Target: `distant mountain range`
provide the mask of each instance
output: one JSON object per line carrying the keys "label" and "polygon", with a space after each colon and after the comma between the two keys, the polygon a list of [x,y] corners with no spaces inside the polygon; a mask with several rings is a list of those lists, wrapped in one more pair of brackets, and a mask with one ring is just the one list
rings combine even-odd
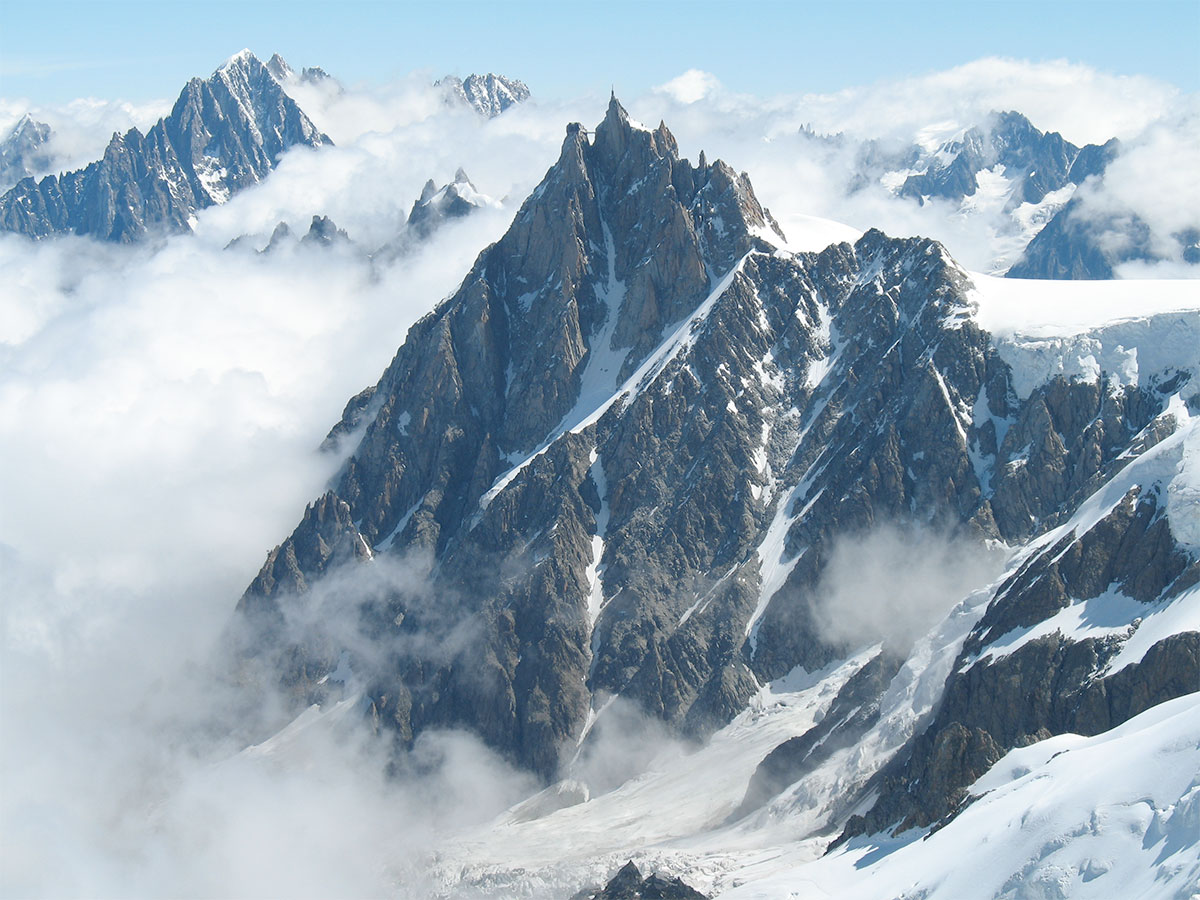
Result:
{"label": "distant mountain range", "polygon": [[[265,65],[248,51],[241,51],[204,80],[194,78],[184,89],[170,113],[144,135],[136,129],[113,136],[101,159],[80,170],[35,179],[28,176],[51,165],[54,158],[44,151],[51,134],[49,126],[24,117],[0,145],[0,173],[17,184],[0,197],[0,229],[39,238],[68,232],[126,244],[155,234],[187,232],[199,211],[224,202],[240,190],[266,179],[283,154],[294,147],[318,148],[332,144],[286,92],[291,83],[325,84],[334,80],[319,67],[296,71],[277,53]],[[491,74],[441,80],[448,97],[492,118],[529,97],[529,89],[520,82]]]}
{"label": "distant mountain range", "polygon": [[922,201],[932,196],[959,201],[976,194],[981,188],[980,174],[985,172],[1003,180],[1000,187],[1006,208],[1011,209],[1022,203],[1038,204],[1049,194],[1070,185],[1077,186],[1091,175],[1100,175],[1119,147],[1115,139],[1102,146],[1089,145],[1081,149],[1065,140],[1057,133],[1042,133],[1026,117],[1016,112],[993,113],[983,125],[968,128],[958,137],[944,143],[933,153],[918,155],[916,171],[906,177],[899,189],[900,195]]}
{"label": "distant mountain range", "polygon": [[21,181],[0,199],[0,228],[38,238],[70,232],[116,242],[135,242],[152,233],[189,231],[197,211],[225,202],[235,192],[265,179],[284,152],[295,146],[319,147],[331,143],[298,107],[267,68],[247,50],[232,57],[206,80],[195,78],[186,85],[170,113],[144,135],[136,129],[112,137],[102,159],[78,171]]}
{"label": "distant mountain range", "polygon": [[36,121],[27,114],[22,116],[6,137],[0,143],[0,189],[5,189],[23,179],[46,171],[53,163],[54,157],[48,146],[52,131],[48,124]]}

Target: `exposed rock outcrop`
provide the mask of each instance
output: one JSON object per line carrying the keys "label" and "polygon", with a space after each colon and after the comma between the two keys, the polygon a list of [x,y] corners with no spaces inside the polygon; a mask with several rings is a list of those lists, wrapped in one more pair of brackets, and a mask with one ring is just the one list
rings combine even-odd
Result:
{"label": "exposed rock outcrop", "polygon": [[669,879],[653,874],[643,878],[637,866],[631,860],[601,889],[590,889],[578,892],[572,900],[652,900],[706,900],[706,896],[687,885],[678,877]]}
{"label": "exposed rock outcrop", "polygon": [[[1098,489],[1176,432],[1166,410],[1198,405],[1191,372],[1147,373],[1134,385],[1062,376],[1021,384],[973,313],[970,279],[933,240],[889,238],[878,231],[814,254],[789,254],[772,243],[777,231],[745,177],[720,162],[682,160],[669,130],[637,127],[614,99],[594,135],[570,125],[559,158],[498,242],[483,252],[455,295],[415,325],[377,385],[353,398],[328,441],[355,444],[332,489],[348,510],[337,519],[341,541],[389,560],[422,560],[422,577],[386,590],[364,589],[353,609],[354,645],[376,648],[357,662],[375,721],[403,746],[426,727],[468,727],[519,764],[550,778],[608,697],[619,695],[680,731],[703,736],[731,720],[766,680],[845,659],[856,647],[826,626],[817,594],[837,540],[884,523],[916,525],[1019,546],[1062,527]],[[1014,572],[980,622],[947,689],[947,698],[886,777],[912,800],[879,801],[861,827],[930,822],[958,803],[978,767],[1020,742],[1074,727],[1103,727],[1176,693],[1192,672],[1186,636],[1110,676],[1083,663],[1107,664],[1124,638],[1114,632],[1090,650],[1069,638],[1056,648],[1036,641],[996,659],[980,656],[986,643],[1112,588],[1140,603],[1168,603],[1195,565],[1175,541],[1149,487],[1051,552],[1031,543],[1046,569]],[[770,754],[743,812],[763,801],[826,755],[848,747],[876,722],[877,704],[909,648],[899,632],[843,690],[826,721]],[[271,603],[287,621],[296,596],[278,550],[242,605]],[[296,645],[307,686],[334,667],[340,650],[329,631]],[[982,696],[1007,697],[999,686],[970,681],[1017,666],[1024,713],[988,711]],[[359,556],[350,555],[338,602],[353,601]],[[1055,706],[1054,697],[1090,698],[1087,715]],[[307,585],[322,555],[296,564]],[[1053,684],[1043,704],[1027,678]],[[993,712],[1015,723],[1008,731],[994,728]]]}

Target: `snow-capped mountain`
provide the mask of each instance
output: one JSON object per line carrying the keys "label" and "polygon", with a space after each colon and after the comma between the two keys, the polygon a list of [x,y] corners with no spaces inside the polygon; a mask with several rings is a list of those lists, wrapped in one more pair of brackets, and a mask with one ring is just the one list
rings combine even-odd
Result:
{"label": "snow-capped mountain", "polygon": [[27,114],[21,117],[9,133],[0,143],[0,189],[7,189],[20,180],[47,171],[55,159],[47,146],[51,136],[50,125],[35,120]]}
{"label": "snow-capped mountain", "polygon": [[[877,180],[900,196],[924,205],[932,199],[958,205],[962,217],[991,217],[996,223],[995,245],[997,255],[991,269],[999,274],[1011,269],[1014,277],[1072,278],[1089,277],[1080,266],[1047,265],[1034,242],[1043,229],[1060,230],[1074,192],[1088,177],[1100,177],[1121,148],[1115,138],[1102,145],[1075,146],[1056,132],[1042,132],[1017,111],[993,112],[984,123],[956,131],[948,137],[929,137],[901,151],[886,151],[870,140],[860,149],[857,187]],[[933,126],[926,130],[932,135],[945,133]]]}
{"label": "snow-capped mountain", "polygon": [[447,96],[457,102],[465,102],[486,118],[494,118],[512,106],[525,101],[531,96],[529,89],[522,81],[491,73],[483,75],[473,74],[464,79],[449,75],[435,83],[446,91]]}
{"label": "snow-capped mountain", "polygon": [[452,181],[439,187],[431,178],[427,181],[408,214],[404,227],[397,236],[372,254],[376,261],[391,262],[400,257],[414,252],[440,228],[449,221],[462,219],[481,209],[500,209],[500,203],[477,189],[463,170],[459,167]]}
{"label": "snow-capped mountain", "polygon": [[[400,753],[427,729],[464,728],[553,785],[546,795],[440,857],[447,881],[501,893],[540,878],[556,890],[583,888],[633,850],[722,892],[747,880],[756,862],[735,849],[779,827],[812,858],[832,845],[837,859],[862,859],[882,843],[929,832],[973,834],[972,795],[1017,791],[1022,771],[1063,769],[1035,747],[1065,748],[1078,735],[1133,734],[1161,706],[1185,717],[1172,734],[1195,728],[1188,696],[1200,686],[1200,430],[1200,311],[1189,291],[1159,291],[1113,322],[1091,296],[969,274],[934,241],[873,232],[815,253],[793,253],[746,177],[721,162],[683,160],[670,130],[636,125],[614,97],[594,134],[570,124],[559,158],[520,209],[507,233],[481,254],[455,294],[415,325],[376,385],[351,398],[327,445],[349,454],[341,471],[245,591],[231,635],[237,679],[282,685],[296,712],[352,694]],[[591,742],[626,705],[706,747],[616,789],[581,775]],[[1178,831],[1169,808],[1198,788],[1171,782],[1140,829],[1147,848]],[[1079,863],[1071,877],[1125,885],[1124,863]],[[1052,189],[1028,171],[1020,195]],[[1019,319],[1032,306],[1042,318],[1036,331]],[[562,834],[592,835],[567,847]]]}
{"label": "snow-capped mountain", "polygon": [[265,65],[267,70],[277,82],[286,88],[289,82],[294,81],[310,84],[319,84],[333,79],[322,67],[304,67],[298,74],[293,68],[283,57],[276,52]]}
{"label": "snow-capped mountain", "polygon": [[[1100,280],[1114,278],[1117,265],[1132,261],[1153,262],[1171,257],[1154,245],[1150,229],[1145,221],[1132,209],[1098,214],[1085,208],[1074,197],[1039,231],[1026,248],[1022,257],[1007,273],[1010,278],[1063,278]],[[1171,235],[1181,260],[1192,265],[1200,263],[1200,228],[1186,228]]]}
{"label": "snow-capped mountain", "polygon": [[1118,143],[1114,140],[1102,146],[1092,145],[1080,148],[1063,139],[1057,132],[1042,133],[1025,116],[1013,111],[994,113],[985,124],[966,129],[963,133],[941,144],[933,153],[924,155],[919,164],[920,171],[908,175],[900,186],[899,194],[923,202],[931,196],[960,201],[977,193],[982,188],[996,190],[990,182],[999,180],[1005,204],[1013,208],[1022,203],[1038,204],[1050,193],[1071,185],[1080,185],[1088,176],[1101,174],[1106,164],[1117,151]]}
{"label": "snow-capped mountain", "polygon": [[426,183],[419,198],[415,201],[408,217],[407,224],[419,237],[426,237],[443,222],[447,219],[461,218],[482,207],[498,206],[497,202],[477,190],[463,170],[459,167],[452,182],[438,188],[432,179]]}
{"label": "snow-capped mountain", "polygon": [[151,233],[189,231],[195,212],[226,201],[236,192],[265,178],[285,151],[297,145],[317,147],[330,143],[285,92],[269,69],[248,51],[240,52],[215,71],[209,79],[191,79],[169,113],[144,135],[136,129],[113,136],[102,158],[83,169],[36,181],[26,178],[0,198],[0,228],[37,238],[68,232],[119,242],[137,241]]}

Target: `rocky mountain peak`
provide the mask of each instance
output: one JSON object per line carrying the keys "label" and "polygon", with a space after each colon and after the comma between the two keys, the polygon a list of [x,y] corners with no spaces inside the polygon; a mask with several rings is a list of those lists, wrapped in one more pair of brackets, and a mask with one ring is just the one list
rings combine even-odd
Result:
{"label": "rocky mountain peak", "polygon": [[[1018,392],[1012,365],[975,319],[974,284],[935,240],[890,238],[877,230],[814,254],[779,253],[748,178],[722,162],[681,160],[668,130],[638,127],[614,96],[594,133],[569,125],[561,153],[498,242],[482,252],[454,295],[415,325],[379,381],[350,400],[330,442],[356,441],[327,498],[269,558],[242,603],[262,621],[300,624],[285,643],[268,633],[250,642],[285,660],[282,679],[308,703],[321,701],[322,680],[353,648],[373,648],[350,665],[361,673],[373,719],[408,746],[424,728],[463,726],[547,779],[558,774],[613,695],[694,736],[728,723],[766,683],[803,667],[809,674],[880,645],[838,692],[826,722],[770,758],[747,810],[881,724],[881,702],[926,623],[898,626],[885,611],[881,631],[843,633],[821,590],[842,542],[889,522],[1020,544],[1060,522],[1139,448],[1180,383],[1147,376],[1143,386],[1056,377]],[[1049,542],[995,594],[996,608],[950,668],[970,621],[946,652],[944,711],[907,719],[894,744],[915,740],[909,760],[865,826],[877,831],[898,820],[927,823],[950,810],[981,771],[974,757],[958,767],[939,761],[970,730],[991,762],[1002,749],[1080,725],[1069,697],[1061,711],[1048,688],[1020,729],[995,725],[997,686],[1012,672],[1028,683],[1048,672],[1104,710],[1102,670],[1093,657],[1070,662],[1045,641],[1004,666],[974,659],[996,635],[1027,626],[1114,585],[1134,585],[1131,603],[1156,602],[1189,571],[1146,493],[1142,505],[1128,504],[1068,555]],[[418,586],[361,595],[313,589],[334,565],[367,570],[381,556],[428,561]],[[1095,554],[1128,539],[1137,547],[1096,581]],[[866,798],[872,770],[854,777],[839,824]],[[1195,673],[1190,643],[1156,671]],[[343,641],[321,601],[363,632]],[[1174,697],[1183,680],[1171,675],[1152,695]],[[1115,719],[1139,708],[1124,701]],[[1063,524],[1064,548],[1077,537]]]}
{"label": "rocky mountain peak", "polygon": [[337,227],[333,220],[326,216],[314,215],[311,221],[309,230],[301,240],[301,244],[309,244],[326,247],[330,247],[339,244],[350,244],[350,239],[346,231]]}
{"label": "rocky mountain peak", "polygon": [[266,64],[266,68],[275,79],[281,83],[295,76],[295,73],[291,66],[282,58],[280,54],[275,53]]}
{"label": "rocky mountain peak", "polygon": [[0,189],[4,189],[24,178],[47,171],[54,161],[54,155],[48,147],[53,132],[49,125],[36,120],[26,112],[0,142]]}
{"label": "rocky mountain peak", "polygon": [[499,115],[511,107],[530,98],[529,88],[522,81],[491,73],[484,75],[471,74],[465,80],[454,76],[448,76],[435,82],[435,86],[444,88],[449,99],[469,105],[482,115],[489,118]]}
{"label": "rocky mountain peak", "polygon": [[50,127],[37,121],[28,113],[24,113],[13,127],[10,133],[10,137],[19,137],[29,132],[36,134],[40,134]]}
{"label": "rocky mountain peak", "polygon": [[261,66],[262,64],[251,50],[247,48],[245,48],[230,56],[216,71],[226,71],[241,68],[253,63]]}
{"label": "rocky mountain peak", "polygon": [[187,83],[169,114],[143,135],[137,128],[113,137],[102,159],[80,170],[34,182],[21,182],[0,199],[0,228],[36,237],[65,232],[92,235],[104,240],[131,242],[157,231],[184,232],[190,229],[195,212],[226,201],[238,190],[261,181],[274,168],[283,152],[296,145],[316,147],[331,143],[284,91],[273,73],[246,49],[227,60],[207,79],[193,78]]}

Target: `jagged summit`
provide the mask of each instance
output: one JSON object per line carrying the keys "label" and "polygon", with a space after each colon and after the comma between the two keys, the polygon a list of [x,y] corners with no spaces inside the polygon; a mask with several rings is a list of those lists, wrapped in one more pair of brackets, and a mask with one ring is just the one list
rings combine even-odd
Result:
{"label": "jagged summit", "polygon": [[1041,132],[1023,115],[1014,111],[992,112],[982,124],[965,129],[958,135],[942,144],[921,163],[925,171],[909,176],[900,188],[900,194],[922,201],[932,196],[960,200],[975,194],[979,188],[981,175],[985,170],[999,172],[1011,182],[1009,204],[1013,207],[1021,203],[1038,204],[1048,193],[1082,181],[1087,172],[1072,172],[1072,166],[1083,150],[1064,140],[1058,132]]}
{"label": "jagged summit", "polygon": [[[253,63],[262,64],[249,48],[244,48],[231,56],[215,71],[220,71],[243,66]],[[279,56],[277,53],[273,59]]]}
{"label": "jagged summit", "polygon": [[246,49],[228,59],[208,79],[192,78],[184,88],[170,113],[143,135],[136,128],[112,139],[102,159],[79,171],[48,177],[37,183],[26,179],[0,198],[0,228],[36,237],[68,232],[121,242],[136,241],[153,232],[181,232],[190,230],[195,212],[226,201],[234,192],[264,179],[285,151],[296,145],[317,147],[331,143],[283,90],[271,71]]}
{"label": "jagged summit", "polygon": [[268,70],[276,80],[282,83],[296,75],[291,66],[282,58],[280,54],[275,53],[265,65]]}
{"label": "jagged summit", "polygon": [[402,231],[394,239],[375,251],[373,258],[380,261],[390,261],[412,251],[448,221],[463,218],[483,208],[499,208],[500,204],[492,198],[478,190],[461,167],[456,170],[453,181],[439,187],[433,179],[427,180],[420,194],[413,204]]}
{"label": "jagged summit", "polygon": [[49,147],[52,131],[50,125],[35,120],[26,112],[0,142],[0,189],[5,189],[23,179],[47,171],[56,159]]}
{"label": "jagged summit", "polygon": [[[578,776],[571,765],[613,696],[691,737],[753,726],[768,682],[825,671],[819,717],[761,747],[763,766],[740,812],[755,816],[763,803],[821,804],[798,814],[808,836],[926,825],[955,810],[979,775],[1008,750],[1061,732],[1095,733],[1196,687],[1198,639],[1153,616],[1180,608],[1200,576],[1194,553],[1178,542],[1167,482],[1176,476],[1199,403],[1200,370],[1165,368],[1064,377],[1063,360],[1084,355],[1079,345],[1037,346],[1039,374],[1020,370],[1015,351],[979,327],[977,286],[936,241],[866,232],[856,241],[801,255],[779,250],[748,178],[721,162],[683,160],[667,127],[637,127],[614,96],[594,132],[568,125],[561,153],[498,241],[480,254],[457,292],[415,325],[377,383],[351,399],[328,441],[348,454],[327,495],[272,554],[239,603],[244,654],[237,677],[278,680],[300,706],[339,697],[327,676],[345,662],[362,686],[372,721],[407,748],[428,728],[464,727],[543,778]],[[889,522],[908,535],[933,527],[1018,550],[953,597],[960,603],[932,636],[893,612],[890,584],[867,633],[847,632],[825,586],[842,544]],[[423,577],[384,585],[370,574],[383,559],[421,560]],[[1132,347],[1122,331],[1085,337],[1088,347]],[[1092,601],[1107,625],[1097,634],[1078,624]],[[1194,317],[1154,327],[1200,330]],[[797,795],[786,789],[817,772]]]}
{"label": "jagged summit", "polygon": [[465,103],[487,118],[494,118],[513,106],[529,99],[531,95],[528,87],[522,81],[491,73],[484,75],[471,74],[465,80],[449,75],[434,84],[443,88],[452,100]]}
{"label": "jagged summit", "polygon": [[265,65],[268,72],[282,85],[286,87],[289,83],[298,82],[305,84],[319,84],[325,82],[333,82],[340,92],[341,87],[322,67],[304,67],[298,73],[277,52]]}

